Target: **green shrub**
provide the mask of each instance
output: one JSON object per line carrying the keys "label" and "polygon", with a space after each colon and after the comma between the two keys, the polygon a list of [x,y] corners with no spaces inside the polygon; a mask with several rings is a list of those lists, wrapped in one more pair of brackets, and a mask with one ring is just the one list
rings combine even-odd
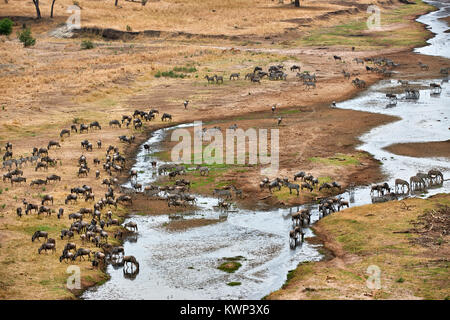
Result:
{"label": "green shrub", "polygon": [[94,47],[94,43],[93,45],[92,41],[88,40],[83,40],[81,44],[81,49],[86,50],[95,48]]}
{"label": "green shrub", "polygon": [[0,20],[0,35],[10,35],[12,32],[13,21],[8,18],[3,18],[5,19]]}
{"label": "green shrub", "polygon": [[35,39],[32,37],[30,28],[26,28],[19,32],[18,33],[18,37],[20,41],[24,44],[24,47],[27,47],[35,45],[36,39]]}

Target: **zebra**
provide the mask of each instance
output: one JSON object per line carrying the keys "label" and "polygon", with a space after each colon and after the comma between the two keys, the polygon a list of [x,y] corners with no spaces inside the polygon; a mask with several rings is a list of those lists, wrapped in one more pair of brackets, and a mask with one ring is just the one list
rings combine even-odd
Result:
{"label": "zebra", "polygon": [[214,76],[210,77],[207,75],[206,74],[204,78],[207,79],[208,83],[213,82],[215,81],[215,77]]}
{"label": "zebra", "polygon": [[295,189],[297,192],[297,196],[299,196],[299,192],[300,186],[297,184],[295,184],[291,183],[286,180],[282,182],[285,184],[284,185],[289,188],[290,194],[292,194],[292,189]]}
{"label": "zebra", "polygon": [[221,76],[214,75],[213,79],[214,77],[217,84],[218,82],[219,84],[219,80],[222,84],[223,82],[223,77]]}

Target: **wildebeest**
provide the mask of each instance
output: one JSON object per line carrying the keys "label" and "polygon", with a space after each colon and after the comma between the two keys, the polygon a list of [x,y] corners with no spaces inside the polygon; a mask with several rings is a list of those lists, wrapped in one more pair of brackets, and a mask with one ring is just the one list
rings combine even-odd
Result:
{"label": "wildebeest", "polygon": [[61,177],[57,175],[53,174],[49,176],[45,179],[48,181],[61,181]]}
{"label": "wildebeest", "polygon": [[37,180],[32,180],[32,183],[31,181],[30,186],[36,185],[40,186],[41,185],[47,184],[47,180],[39,179],[35,179]]}
{"label": "wildebeest", "polygon": [[163,121],[167,120],[172,121],[172,115],[168,114],[169,113],[164,113],[161,118],[161,121]]}
{"label": "wildebeest", "polygon": [[57,215],[58,219],[59,219],[63,216],[64,212],[64,209],[62,208],[60,208]]}
{"label": "wildebeest", "polygon": [[73,258],[74,254],[71,252],[67,251],[63,251],[63,252],[59,259],[60,263],[61,263],[64,259],[66,263],[69,261],[73,260]]}
{"label": "wildebeest", "polygon": [[68,229],[64,229],[60,231],[62,232],[61,233],[60,237],[62,241],[64,237],[68,237],[68,239],[73,238],[74,236],[74,235],[73,231],[67,230]]}
{"label": "wildebeest", "polygon": [[45,168],[43,169],[48,170],[48,164],[45,162],[41,162],[43,161],[39,162],[38,162],[35,168],[35,172],[36,171],[41,168]]}
{"label": "wildebeest", "polygon": [[62,139],[65,135],[70,136],[70,131],[67,129],[63,129],[62,131],[61,129],[60,136]]}
{"label": "wildebeest", "polygon": [[13,177],[12,179],[11,177],[10,183],[11,181],[11,185],[13,185],[13,183],[19,183],[19,184],[23,182],[26,182],[26,178],[22,177]]}
{"label": "wildebeest", "polygon": [[49,249],[50,250],[54,252],[56,252],[56,247],[54,243],[43,243],[39,249],[38,250],[39,255],[43,249],[44,250],[45,250],[46,253]]}
{"label": "wildebeest", "polygon": [[89,124],[89,128],[93,128],[101,130],[101,127],[98,121],[94,121]]}
{"label": "wildebeest", "polygon": [[77,202],[77,197],[78,199],[77,195],[71,194],[67,195],[67,196],[65,200],[65,204],[69,204],[67,203],[72,202],[74,201]]}
{"label": "wildebeest", "polygon": [[121,124],[119,120],[112,120],[109,122],[109,126],[112,127],[116,126],[117,127],[121,128]]}
{"label": "wildebeest", "polygon": [[88,125],[84,124],[80,124],[79,132],[81,133],[85,131],[88,132],[89,130],[89,129]]}
{"label": "wildebeest", "polygon": [[46,201],[47,203],[49,200],[52,204],[53,206],[53,200],[54,202],[53,196],[49,195],[44,195],[42,198],[41,204],[44,205]]}
{"label": "wildebeest", "polygon": [[27,203],[26,208],[26,214],[31,213],[32,210],[35,210],[36,214],[38,212],[39,206],[35,204],[29,203]]}
{"label": "wildebeest", "polygon": [[43,238],[47,240],[48,238],[48,233],[44,231],[37,231],[33,234],[32,239],[32,243],[36,239],[40,240],[40,238]]}
{"label": "wildebeest", "polygon": [[91,252],[90,249],[80,248],[79,248],[75,254],[72,259],[72,261],[75,261],[77,257],[80,257],[80,262],[82,257],[84,261],[84,256],[87,255],[88,257],[89,262],[91,258],[90,253]]}

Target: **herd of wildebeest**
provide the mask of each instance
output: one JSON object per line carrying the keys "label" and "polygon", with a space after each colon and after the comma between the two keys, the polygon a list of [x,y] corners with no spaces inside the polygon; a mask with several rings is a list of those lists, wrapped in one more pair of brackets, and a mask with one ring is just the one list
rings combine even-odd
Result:
{"label": "herd of wildebeest", "polygon": [[[104,196],[97,200],[91,186],[85,185],[72,187],[64,200],[65,205],[76,203],[81,200],[90,205],[67,215],[70,225],[60,233],[60,240],[67,239],[58,261],[74,261],[78,258],[91,260],[93,266],[98,266],[100,262],[104,264],[108,261],[116,265],[124,265],[124,271],[128,272],[128,264],[132,265],[131,273],[139,272],[139,264],[134,256],[126,256],[122,246],[114,246],[108,243],[108,228],[120,225],[119,220],[112,218],[111,207],[117,208],[118,203],[132,203],[132,195],[141,192],[147,196],[155,197],[167,201],[168,207],[178,207],[196,204],[196,197],[189,193],[191,182],[183,178],[176,180],[173,185],[162,186],[150,185],[143,186],[137,182],[138,171],[130,170],[131,188],[120,187],[118,177],[113,177],[113,173],[120,174],[124,171],[127,158],[119,152],[118,146],[110,145],[106,148],[104,160],[93,158],[96,179],[100,179],[101,173],[100,164],[109,177],[102,182],[106,189]],[[58,159],[49,156],[50,150],[62,148],[61,143],[51,139],[46,146],[32,148],[31,156],[13,158],[13,144],[6,142],[2,168],[9,171],[3,175],[3,181],[9,181],[12,185],[27,183],[27,178],[23,176],[23,166],[33,165],[36,172],[45,171],[58,165]],[[441,171],[431,170],[427,173],[418,173],[408,181],[396,178],[394,192],[387,183],[371,186],[371,193],[374,202],[379,202],[397,199],[397,195],[417,191],[423,192],[428,187],[442,184],[444,180]],[[288,188],[291,195],[293,190],[298,195],[305,189],[311,192],[316,188],[320,191],[324,190],[341,191],[341,185],[335,181],[319,184],[319,179],[302,171],[295,174],[292,182],[287,178],[263,179],[260,183],[261,190],[267,188],[271,194],[273,189]],[[41,195],[41,203],[35,203],[24,198],[22,202],[23,206],[17,207],[16,212],[19,218],[33,213],[50,215],[55,211],[53,195]],[[109,128],[132,126],[136,130],[143,127],[143,121],[153,121],[159,112],[156,108],[147,112],[137,109],[132,115],[123,115],[121,120],[109,120]],[[290,245],[293,249],[298,243],[303,241],[304,233],[301,229],[311,223],[311,213],[309,209],[302,209],[296,213],[292,214],[293,228],[290,232]],[[356,64],[372,63],[374,67],[366,65],[364,70],[381,74],[386,77],[391,77],[397,64],[387,58],[370,58],[362,59],[354,58]],[[283,65],[269,66],[267,73],[260,67],[255,67],[253,72],[245,75],[245,79],[260,83],[265,76],[270,80],[286,80],[288,76]],[[82,155],[76,160],[78,165],[77,177],[87,177],[91,170],[84,152],[92,152],[95,144],[97,149],[103,149],[101,140],[93,142],[86,139],[81,141]],[[349,207],[349,203],[339,196],[318,198],[319,212],[324,216],[337,211],[344,207]],[[226,211],[231,207],[232,191],[237,199],[243,197],[243,190],[230,185],[213,191],[219,200],[218,207]],[[183,175],[191,168],[176,164],[162,164],[158,166],[155,160],[150,165],[160,175],[168,175],[170,179]],[[75,134],[87,134],[93,130],[102,130],[100,123],[95,121],[89,124],[71,125],[70,129],[63,129],[60,133],[61,140]],[[41,238],[45,239],[36,252],[56,252],[56,239],[49,238],[48,231],[37,230],[32,237],[32,242]],[[290,69],[303,82],[305,89],[316,88],[316,74],[311,74],[307,71],[301,72],[300,66],[294,64]],[[61,177],[55,174],[44,177],[29,182],[31,188],[61,182]],[[75,243],[69,241],[77,235],[83,244],[92,243],[99,249],[96,251],[81,247],[77,248]],[[407,99],[418,99],[418,91],[408,88],[404,91]],[[120,143],[132,144],[136,137],[123,135],[118,137]],[[223,76],[205,76],[209,83],[223,83]],[[200,165],[194,168],[202,176],[208,176],[210,168]],[[127,232],[137,232],[137,226],[133,221],[123,225]],[[366,82],[356,77],[351,83],[358,88],[366,88]],[[440,85],[434,83],[430,85],[433,94],[440,94]],[[125,230],[116,228],[113,238],[122,238]],[[172,115],[164,112],[160,121],[172,121]],[[64,217],[65,208],[60,207],[56,215],[59,220]],[[342,70],[345,79],[359,75]],[[241,78],[239,73],[231,73],[229,81]],[[397,95],[387,94],[392,103],[396,103]],[[344,62],[340,56],[332,56],[336,62]],[[442,68],[441,74],[448,75],[449,68]],[[143,144],[144,149],[150,152],[151,145]],[[419,62],[420,68],[425,70],[429,67]],[[402,85],[408,85],[407,81],[400,80]],[[185,110],[189,102],[187,99],[184,103]],[[275,113],[275,105],[271,111]],[[295,183],[299,179],[301,184]]]}

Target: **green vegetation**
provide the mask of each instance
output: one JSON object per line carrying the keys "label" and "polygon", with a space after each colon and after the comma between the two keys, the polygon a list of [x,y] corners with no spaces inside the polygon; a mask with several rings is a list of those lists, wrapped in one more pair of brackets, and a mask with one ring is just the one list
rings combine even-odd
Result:
{"label": "green vegetation", "polygon": [[24,47],[34,46],[36,42],[36,39],[32,37],[31,30],[30,28],[26,28],[22,30],[23,31],[17,33],[18,37],[18,38],[24,45]]}
{"label": "green vegetation", "polygon": [[197,71],[198,70],[194,67],[174,67],[172,70],[168,71],[158,71],[155,75],[156,78],[164,77],[175,78],[185,78],[189,76],[185,73],[192,73]]}
{"label": "green vegetation", "polygon": [[226,284],[229,286],[237,286],[241,285],[241,282],[230,282]]}
{"label": "green vegetation", "polygon": [[359,160],[359,156],[349,155],[337,153],[335,156],[326,158],[318,157],[313,157],[308,159],[312,162],[316,162],[328,165],[342,166],[343,165],[356,165],[360,164]]}
{"label": "green vegetation", "polygon": [[0,35],[10,35],[12,32],[13,21],[8,18],[3,18],[5,19],[0,20]]}
{"label": "green vegetation", "polygon": [[218,268],[220,270],[225,271],[223,272],[233,273],[237,270],[242,266],[241,263],[232,261],[228,261],[221,264]]}
{"label": "green vegetation", "polygon": [[84,50],[93,49],[94,47],[94,43],[93,45],[92,41],[88,40],[83,40],[81,44],[81,49]]}
{"label": "green vegetation", "polygon": [[297,42],[297,44],[308,46],[328,46],[339,45],[363,47],[392,47],[415,46],[420,46],[426,44],[425,35],[430,31],[424,30],[418,23],[416,27],[403,27],[401,26],[389,28],[391,25],[404,23],[405,19],[412,18],[419,14],[425,13],[435,8],[421,1],[416,1],[416,5],[403,5],[393,10],[392,9],[381,12],[381,25],[382,31],[376,32],[369,31],[366,23],[368,18],[361,16],[358,20],[339,25],[320,28],[308,33],[308,34]]}

